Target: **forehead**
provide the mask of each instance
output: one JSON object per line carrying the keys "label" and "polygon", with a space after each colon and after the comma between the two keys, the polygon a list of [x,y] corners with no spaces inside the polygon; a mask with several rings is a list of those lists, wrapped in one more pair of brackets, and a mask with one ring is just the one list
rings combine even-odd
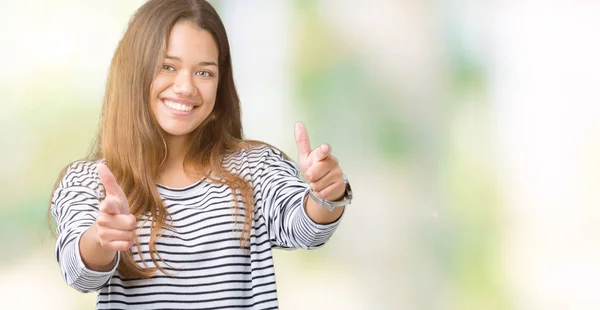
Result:
{"label": "forehead", "polygon": [[187,21],[182,21],[175,24],[170,32],[167,44],[167,55],[181,58],[183,62],[188,61],[196,62],[203,61],[212,61],[217,62],[218,58],[218,49],[215,41],[212,35],[207,31],[198,27],[191,22]]}

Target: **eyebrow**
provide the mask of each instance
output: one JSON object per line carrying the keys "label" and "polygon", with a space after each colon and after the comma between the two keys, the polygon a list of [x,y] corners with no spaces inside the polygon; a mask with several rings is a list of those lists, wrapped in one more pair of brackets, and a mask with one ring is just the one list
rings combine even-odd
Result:
{"label": "eyebrow", "polygon": [[[198,63],[199,65],[206,66],[213,66],[218,67],[218,65],[213,61],[205,61]],[[176,56],[172,56],[168,55],[164,58],[177,61],[182,62],[181,58],[180,58]]]}

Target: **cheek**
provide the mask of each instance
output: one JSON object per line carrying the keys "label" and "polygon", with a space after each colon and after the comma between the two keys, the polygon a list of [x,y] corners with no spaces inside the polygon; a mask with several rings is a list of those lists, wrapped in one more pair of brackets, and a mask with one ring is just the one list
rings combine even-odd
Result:
{"label": "cheek", "polygon": [[217,90],[218,85],[217,82],[210,81],[210,82],[200,84],[198,87],[200,91],[204,101],[213,102],[214,102],[216,98]]}
{"label": "cheek", "polygon": [[172,84],[171,78],[160,75],[156,77],[151,85],[150,90],[150,95],[151,101],[156,100],[159,95]]}

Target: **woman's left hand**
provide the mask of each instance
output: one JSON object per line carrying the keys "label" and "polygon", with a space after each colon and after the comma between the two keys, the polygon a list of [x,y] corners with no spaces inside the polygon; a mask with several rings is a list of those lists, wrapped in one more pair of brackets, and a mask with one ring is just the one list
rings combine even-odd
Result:
{"label": "woman's left hand", "polygon": [[342,175],[342,170],[336,157],[331,154],[331,147],[327,144],[322,144],[313,150],[310,145],[310,141],[305,127],[302,122],[297,122],[295,126],[295,135],[298,151],[300,170],[313,191],[319,198],[334,201],[341,199],[345,192],[345,181]]}

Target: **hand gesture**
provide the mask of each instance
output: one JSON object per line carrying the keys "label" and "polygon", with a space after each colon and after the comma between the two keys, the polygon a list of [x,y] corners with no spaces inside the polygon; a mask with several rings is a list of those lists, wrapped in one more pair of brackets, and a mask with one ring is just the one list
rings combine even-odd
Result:
{"label": "hand gesture", "polygon": [[99,213],[96,220],[97,229],[95,238],[98,243],[104,248],[115,251],[126,251],[133,245],[135,238],[135,230],[137,222],[136,217],[130,214],[127,198],[115,179],[114,175],[105,164],[99,163],[97,168],[98,174],[105,190],[106,195],[99,208]]}
{"label": "hand gesture", "polygon": [[298,149],[300,170],[316,195],[320,198],[333,201],[341,199],[345,192],[345,182],[342,175],[342,171],[337,160],[331,153],[331,147],[327,144],[322,144],[313,150],[310,145],[310,141],[305,127],[302,122],[297,122],[295,126],[295,137]]}

